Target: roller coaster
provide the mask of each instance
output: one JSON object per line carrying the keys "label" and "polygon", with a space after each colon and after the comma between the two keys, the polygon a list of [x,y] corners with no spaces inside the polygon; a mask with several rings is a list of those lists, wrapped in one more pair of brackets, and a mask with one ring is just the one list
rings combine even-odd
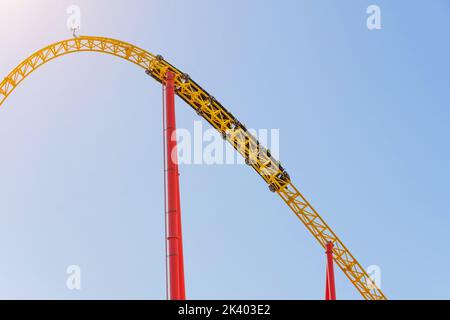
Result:
{"label": "roller coaster", "polygon": [[365,300],[386,300],[384,293],[380,290],[361,265],[338,237],[302,194],[298,190],[292,182],[290,176],[277,159],[272,156],[269,150],[262,146],[259,142],[235,116],[218,101],[185,73],[176,68],[159,55],[154,55],[132,44],[110,38],[90,36],[79,36],[52,44],[36,52],[23,61],[4,78],[0,85],[0,107],[19,84],[34,71],[48,62],[59,57],[72,53],[81,52],[95,52],[109,54],[127,60],[144,69],[147,74],[158,82],[164,85],[167,79],[167,75],[171,74],[175,94],[188,104],[196,113],[204,119],[222,135],[244,158],[247,164],[257,172],[267,185],[270,191],[277,194],[300,220],[324,249],[331,252],[334,261]]}

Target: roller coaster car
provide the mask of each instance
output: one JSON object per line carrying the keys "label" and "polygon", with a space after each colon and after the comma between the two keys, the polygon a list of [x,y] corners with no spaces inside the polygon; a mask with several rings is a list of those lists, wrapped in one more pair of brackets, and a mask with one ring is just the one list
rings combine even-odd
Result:
{"label": "roller coaster car", "polygon": [[291,179],[290,180],[290,175],[285,171],[283,171],[281,175],[281,180],[286,181],[284,182],[289,183]]}
{"label": "roller coaster car", "polygon": [[278,174],[277,173],[276,179],[278,183],[273,183],[269,185],[269,188],[271,192],[275,192],[282,189],[283,188],[288,184],[290,183],[290,177],[288,173],[284,171],[283,171]]}
{"label": "roller coaster car", "polygon": [[184,73],[180,76],[182,82],[185,83],[189,81],[190,80],[190,76],[188,74]]}
{"label": "roller coaster car", "polygon": [[209,96],[209,104],[212,108],[213,107],[215,102],[217,101],[214,96]]}

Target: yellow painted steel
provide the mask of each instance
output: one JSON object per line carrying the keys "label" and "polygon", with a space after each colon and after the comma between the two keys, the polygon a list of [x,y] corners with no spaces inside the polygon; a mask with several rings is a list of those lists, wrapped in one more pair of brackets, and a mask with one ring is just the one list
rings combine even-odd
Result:
{"label": "yellow painted steel", "polygon": [[246,159],[246,163],[254,169],[264,180],[272,192],[276,192],[303,223],[324,249],[327,243],[331,241],[334,245],[334,261],[340,268],[364,298],[368,300],[386,300],[385,296],[350,252],[317,212],[292,183],[290,177],[277,160],[258,141],[224,106],[189,77],[163,59],[131,44],[121,41],[103,37],[82,36],[52,44],[34,53],[15,68],[0,84],[0,107],[6,99],[19,84],[23,80],[35,70],[44,64],[58,57],[71,53],[84,51],[106,53],[125,59],[143,68],[149,76],[161,83],[165,82],[165,75],[170,69],[175,75],[176,94],[188,104],[220,133]]}

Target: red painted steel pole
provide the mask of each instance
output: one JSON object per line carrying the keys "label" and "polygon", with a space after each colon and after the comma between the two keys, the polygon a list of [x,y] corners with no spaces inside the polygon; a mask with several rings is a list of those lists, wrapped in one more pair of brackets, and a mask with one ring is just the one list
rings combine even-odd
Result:
{"label": "red painted steel pole", "polygon": [[326,246],[327,263],[326,274],[326,288],[325,299],[328,300],[336,300],[335,281],[334,277],[333,252],[333,244],[332,242],[328,242]]}
{"label": "red painted steel pole", "polygon": [[[184,265],[184,255],[183,244],[182,231],[181,212],[180,199],[180,195],[179,182],[178,184],[177,193],[178,197],[177,202],[178,200],[178,222],[179,236],[180,234],[179,241],[179,250],[180,254],[179,257],[180,261],[179,265],[180,279],[180,297],[181,301],[186,299],[185,290],[185,286]],[[178,165],[177,163],[177,167],[178,169]]]}
{"label": "red painted steel pole", "polygon": [[174,74],[169,71],[166,76],[165,93],[165,123],[166,145],[165,150],[166,154],[167,208],[167,239],[169,274],[169,288],[170,292],[169,296],[171,300],[185,300],[184,270],[182,238],[181,219],[179,191],[179,177],[177,153],[175,105]]}

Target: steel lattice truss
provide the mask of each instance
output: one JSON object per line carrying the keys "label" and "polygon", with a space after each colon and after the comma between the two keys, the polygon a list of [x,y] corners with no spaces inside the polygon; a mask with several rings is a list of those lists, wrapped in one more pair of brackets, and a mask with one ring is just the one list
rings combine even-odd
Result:
{"label": "steel lattice truss", "polygon": [[290,177],[277,160],[273,158],[269,151],[259,144],[258,140],[219,102],[189,77],[163,59],[133,45],[122,41],[100,37],[81,36],[76,38],[65,40],[46,47],[33,54],[16,67],[0,84],[0,106],[16,87],[30,74],[44,64],[56,58],[70,53],[86,51],[106,53],[123,58],[143,68],[147,74],[159,82],[164,83],[167,71],[172,71],[175,75],[176,94],[182,99],[219,132],[246,159],[246,163],[254,169],[264,180],[272,192],[276,192],[303,223],[324,249],[330,240],[334,246],[334,258],[335,262],[365,299],[372,300],[383,300],[387,298],[370,278],[364,269],[322,218],[292,183]]}

